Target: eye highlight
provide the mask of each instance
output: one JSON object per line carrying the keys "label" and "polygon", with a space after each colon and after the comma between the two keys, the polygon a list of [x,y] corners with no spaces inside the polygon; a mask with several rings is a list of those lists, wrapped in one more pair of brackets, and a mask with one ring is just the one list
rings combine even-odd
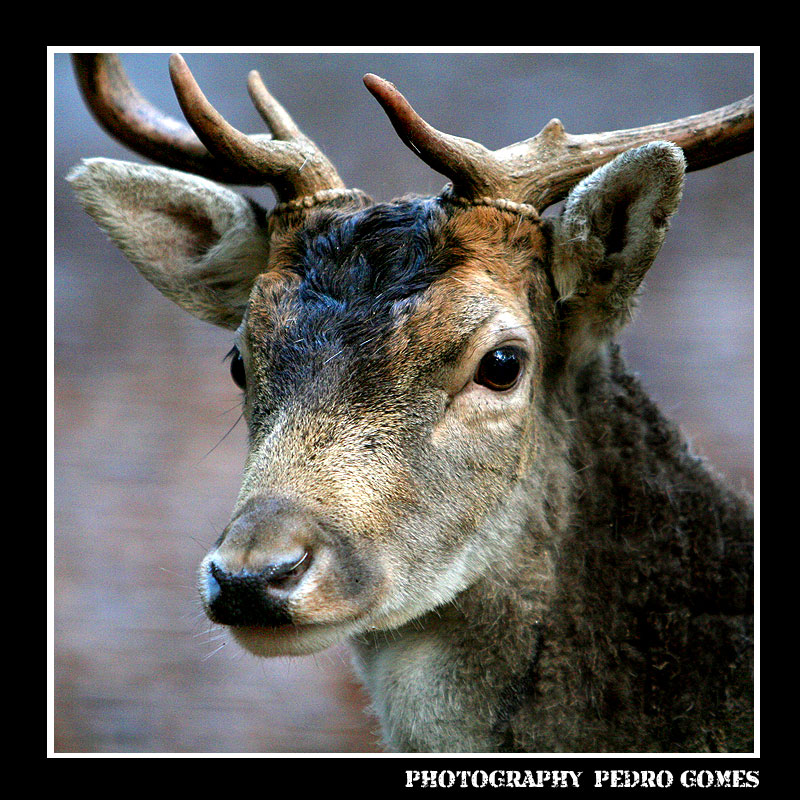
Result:
{"label": "eye highlight", "polygon": [[518,347],[506,346],[488,352],[482,359],[475,373],[473,380],[478,384],[486,387],[494,391],[504,391],[513,387],[517,382],[522,370],[524,355]]}
{"label": "eye highlight", "polygon": [[246,376],[244,364],[241,354],[237,347],[234,346],[225,357],[230,359],[230,374],[235,384],[242,390],[246,390]]}

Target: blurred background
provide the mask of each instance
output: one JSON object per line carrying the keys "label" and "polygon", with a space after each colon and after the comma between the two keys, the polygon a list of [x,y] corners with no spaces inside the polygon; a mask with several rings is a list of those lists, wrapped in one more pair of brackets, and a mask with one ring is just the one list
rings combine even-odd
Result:
{"label": "blurred background", "polygon": [[[99,156],[142,161],[104,133],[91,117],[76,88],[68,54],[54,54],[54,220],[55,416],[54,622],[55,664],[54,748],[56,752],[379,752],[377,725],[342,647],[308,658],[260,660],[242,653],[204,620],[194,584],[198,563],[225,525],[238,490],[247,441],[238,396],[222,358],[231,346],[230,334],[189,317],[144,281],[83,213],[62,178],[83,157]],[[360,82],[369,71],[393,81],[425,118],[437,128],[498,148],[535,134],[554,116],[573,134],[627,128],[681,117],[724,105],[753,92],[753,54],[210,54],[182,51],[210,102],[241,131],[260,132],[265,129],[245,90],[248,71],[257,67],[270,90],[333,162],[346,183],[384,201],[408,192],[436,194],[446,182],[401,144],[382,111]],[[737,488],[753,492],[753,422],[753,155],[687,176],[683,201],[662,251],[647,278],[639,312],[621,339],[630,366],[702,455]],[[122,61],[138,90],[168,113],[182,118],[168,75],[168,53],[125,54]],[[274,202],[266,190],[241,190],[266,206]]]}

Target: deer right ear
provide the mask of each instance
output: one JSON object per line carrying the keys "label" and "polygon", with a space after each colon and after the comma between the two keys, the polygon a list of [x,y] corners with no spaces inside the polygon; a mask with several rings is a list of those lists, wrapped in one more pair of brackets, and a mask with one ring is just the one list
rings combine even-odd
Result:
{"label": "deer right ear", "polygon": [[560,301],[569,307],[574,329],[591,332],[590,339],[604,339],[626,321],[637,289],[660,249],[681,197],[685,167],[684,156],[680,148],[666,141],[658,141],[624,152],[583,179],[568,195],[561,217],[554,222],[552,270]]}
{"label": "deer right ear", "polygon": [[237,193],[206,179],[167,168],[105,159],[87,159],[67,176],[85,210],[146,278],[167,297],[198,318],[232,329],[237,327],[245,311],[251,287],[256,277],[267,269],[269,242],[265,221],[250,202]]}

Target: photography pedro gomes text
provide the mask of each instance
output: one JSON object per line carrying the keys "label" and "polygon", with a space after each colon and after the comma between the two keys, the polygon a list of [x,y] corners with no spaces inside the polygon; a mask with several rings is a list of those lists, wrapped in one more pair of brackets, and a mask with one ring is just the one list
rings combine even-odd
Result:
{"label": "photography pedro gomes text", "polygon": [[529,770],[499,769],[481,770],[444,769],[440,770],[406,770],[406,788],[432,788],[449,789],[456,788],[479,789],[514,788],[601,788],[639,788],[687,788],[709,789],[732,788],[753,788],[759,785],[759,770],[745,769],[687,769],[679,771],[662,770],[629,770],[617,769],[585,771],[559,770]]}

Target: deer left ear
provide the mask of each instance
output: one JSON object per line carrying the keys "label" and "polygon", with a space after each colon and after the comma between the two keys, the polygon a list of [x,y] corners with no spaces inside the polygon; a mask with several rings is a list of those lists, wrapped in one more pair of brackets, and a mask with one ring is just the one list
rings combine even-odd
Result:
{"label": "deer left ear", "polygon": [[624,319],[637,289],[660,249],[668,228],[670,218],[677,209],[682,191],[685,163],[682,149],[668,142],[657,141],[625,152],[584,178],[569,194],[561,216],[554,224],[552,267],[555,284],[561,301],[568,304],[571,316],[585,317],[584,321],[591,324],[595,338],[604,338],[614,332]]}

